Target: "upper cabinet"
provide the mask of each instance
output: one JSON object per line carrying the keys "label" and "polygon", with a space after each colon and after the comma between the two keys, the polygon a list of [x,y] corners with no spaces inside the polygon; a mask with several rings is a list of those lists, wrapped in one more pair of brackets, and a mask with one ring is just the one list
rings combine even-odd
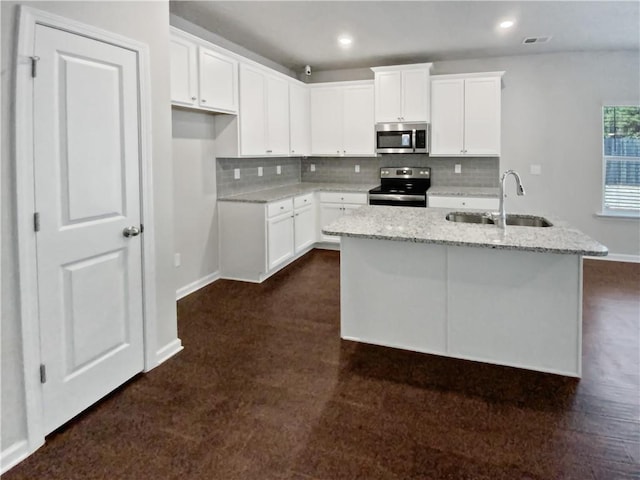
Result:
{"label": "upper cabinet", "polygon": [[373,67],[375,78],[375,122],[429,122],[430,115],[429,100],[430,74],[431,63],[395,66]]}
{"label": "upper cabinet", "polygon": [[501,78],[504,72],[483,73],[456,75],[442,75],[431,77],[431,156],[500,156],[501,128]]}
{"label": "upper cabinet", "polygon": [[305,85],[301,85],[294,83],[290,83],[289,90],[290,150],[290,155],[297,155],[306,156],[310,155],[310,103],[309,88]]}
{"label": "upper cabinet", "polygon": [[288,84],[286,80],[270,75],[266,71],[243,64],[240,68],[241,85],[240,90],[240,155],[274,155],[287,156],[289,152],[289,99]]}
{"label": "upper cabinet", "polygon": [[198,44],[191,36],[172,29],[170,44],[171,68],[171,102],[175,105],[216,112],[236,114],[238,109],[238,62],[229,56]]}
{"label": "upper cabinet", "polygon": [[344,82],[337,85],[325,84],[316,84],[311,86],[310,93],[311,125],[311,155],[319,155],[343,156],[348,155],[375,155],[374,146],[374,88],[370,82]]}

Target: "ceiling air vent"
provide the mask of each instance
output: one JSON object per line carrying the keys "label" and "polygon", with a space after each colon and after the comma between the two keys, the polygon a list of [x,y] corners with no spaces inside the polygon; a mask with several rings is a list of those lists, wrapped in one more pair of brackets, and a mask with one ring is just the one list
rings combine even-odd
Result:
{"label": "ceiling air vent", "polygon": [[552,37],[550,36],[540,36],[538,37],[525,37],[522,43],[524,44],[545,43],[549,42],[550,41]]}

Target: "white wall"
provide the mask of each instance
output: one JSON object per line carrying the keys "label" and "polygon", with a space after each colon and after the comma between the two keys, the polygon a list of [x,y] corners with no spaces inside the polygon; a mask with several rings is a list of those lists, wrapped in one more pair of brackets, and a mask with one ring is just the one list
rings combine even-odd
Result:
{"label": "white wall", "polygon": [[159,349],[173,341],[177,336],[173,258],[173,168],[171,158],[171,124],[169,78],[169,3],[163,1],[145,2],[27,2],[3,1],[1,5],[2,49],[2,109],[1,208],[2,222],[2,308],[1,325],[2,347],[1,355],[2,373],[1,450],[5,449],[26,437],[21,350],[16,255],[15,202],[13,144],[12,138],[13,110],[10,100],[13,96],[14,53],[16,34],[15,28],[18,5],[23,4],[60,15],[144,42],[150,46],[153,140],[152,147],[156,237],[157,309],[157,345],[153,347]]}
{"label": "white wall", "polygon": [[174,222],[175,250],[181,257],[181,266],[176,268],[175,289],[179,290],[216,274],[219,270],[218,253],[217,200],[214,115],[209,113],[173,108],[172,112],[173,126],[172,151],[174,166]]}

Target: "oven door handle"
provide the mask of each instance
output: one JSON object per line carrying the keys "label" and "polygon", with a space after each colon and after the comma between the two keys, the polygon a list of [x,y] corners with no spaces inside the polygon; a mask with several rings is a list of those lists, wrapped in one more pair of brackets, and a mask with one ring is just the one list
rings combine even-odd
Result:
{"label": "oven door handle", "polygon": [[413,195],[391,194],[369,194],[369,200],[380,200],[411,201],[418,201],[426,199],[426,195]]}

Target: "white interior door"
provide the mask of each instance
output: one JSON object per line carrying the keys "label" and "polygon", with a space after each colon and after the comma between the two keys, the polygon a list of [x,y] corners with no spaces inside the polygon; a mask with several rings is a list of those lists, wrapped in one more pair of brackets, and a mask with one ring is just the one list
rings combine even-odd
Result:
{"label": "white interior door", "polygon": [[133,226],[140,227],[139,133],[137,56],[133,51],[52,28],[37,25],[34,54],[40,58],[34,83],[34,138],[35,204],[40,216],[40,230],[37,234],[38,292],[42,361],[46,368],[46,380],[43,387],[45,433],[51,432],[143,369],[142,272],[140,236],[123,237],[123,229]]}

